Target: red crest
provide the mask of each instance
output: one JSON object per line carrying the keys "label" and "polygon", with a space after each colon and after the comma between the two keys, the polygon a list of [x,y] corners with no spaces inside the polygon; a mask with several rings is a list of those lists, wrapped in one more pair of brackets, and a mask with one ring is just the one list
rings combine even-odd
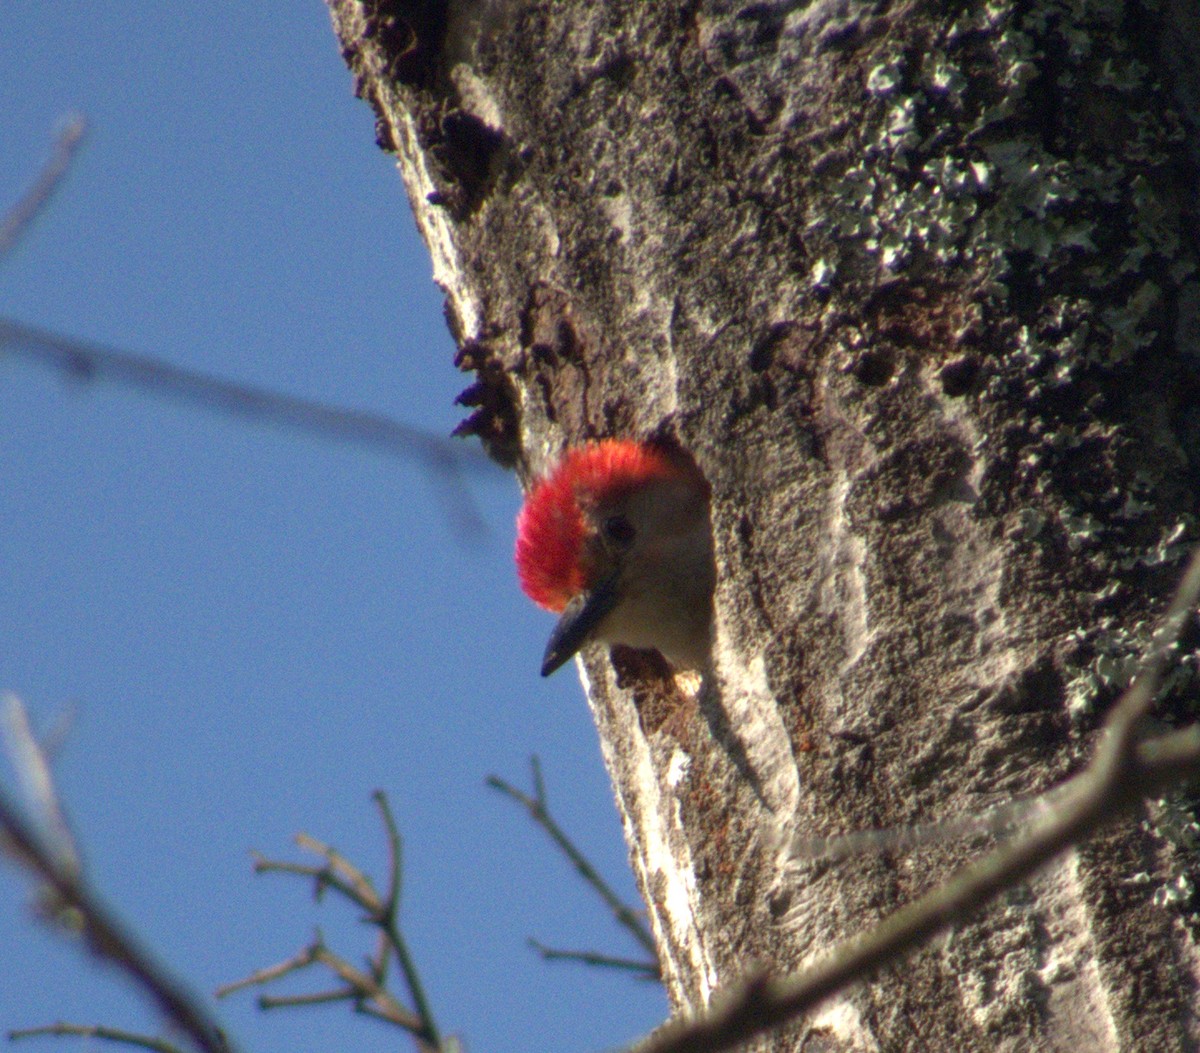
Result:
{"label": "red crest", "polygon": [[635,441],[610,439],[570,449],[555,468],[534,486],[517,518],[516,564],[522,590],[537,604],[556,613],[587,587],[587,570],[581,557],[588,528],[582,505],[606,503],[651,479],[667,478],[679,474],[680,468],[661,450]]}

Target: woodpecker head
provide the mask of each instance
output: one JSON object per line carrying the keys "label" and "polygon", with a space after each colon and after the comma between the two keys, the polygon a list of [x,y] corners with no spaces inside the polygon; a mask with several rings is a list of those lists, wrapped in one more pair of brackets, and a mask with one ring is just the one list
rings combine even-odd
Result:
{"label": "woodpecker head", "polygon": [[703,669],[708,660],[715,574],[706,482],[693,465],[657,446],[626,440],[606,440],[569,450],[554,470],[533,487],[517,519],[516,561],[521,586],[531,600],[562,615],[548,642],[541,675],[550,675],[590,641],[657,649],[678,669]]}

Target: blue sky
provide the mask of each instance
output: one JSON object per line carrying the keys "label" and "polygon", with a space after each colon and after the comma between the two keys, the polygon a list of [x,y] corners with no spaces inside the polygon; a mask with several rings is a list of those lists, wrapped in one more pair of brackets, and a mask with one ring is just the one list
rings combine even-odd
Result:
{"label": "blue sky", "polygon": [[[18,692],[41,729],[74,718],[55,768],[94,883],[168,963],[202,992],[292,954],[321,926],[330,944],[354,958],[370,941],[347,909],[316,905],[300,884],[251,875],[249,850],[296,858],[289,838],[301,828],[379,871],[385,847],[368,795],[377,787],[389,793],[406,841],[404,925],[443,1029],[462,1034],[472,1051],[600,1050],[650,1030],[666,1012],[660,991],[621,975],[539,962],[524,940],[634,954],[634,948],[525,817],[482,785],[489,772],[528,785],[527,756],[539,753],[556,814],[624,894],[635,895],[610,791],[579,684],[571,668],[544,682],[537,672],[550,621],[519,595],[510,558],[518,486],[500,471],[479,473],[470,484],[488,533],[463,541],[419,466],[372,451],[162,401],[106,384],[82,385],[0,353],[0,689]],[[49,5],[13,0],[0,7],[0,208],[10,204],[35,174],[65,113],[85,113],[90,137],[65,187],[18,250],[0,263],[0,313],[24,322],[290,394],[387,414],[444,436],[463,416],[451,400],[471,378],[455,372],[438,293],[393,163],[374,146],[372,111],[354,97],[323,6],[225,3]],[[0,1029],[67,1020],[147,1030],[156,1020],[121,978],[29,920],[29,885],[10,866],[0,870]],[[219,1004],[220,1017],[245,1050],[396,1049],[407,1041],[338,1007],[263,1016],[245,994]],[[76,1041],[44,1039],[24,1048],[74,1047]]]}

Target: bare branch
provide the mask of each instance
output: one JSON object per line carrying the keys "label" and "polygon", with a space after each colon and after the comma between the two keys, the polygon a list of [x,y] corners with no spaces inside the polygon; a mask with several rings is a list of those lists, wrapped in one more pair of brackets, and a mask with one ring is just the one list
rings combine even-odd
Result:
{"label": "bare branch", "polygon": [[[379,414],[333,406],[224,379],[174,365],[157,358],[133,354],[36,328],[12,319],[0,318],[0,349],[57,370],[78,381],[106,380],[154,395],[177,398],[211,409],[306,431],[324,438],[353,442],[419,462],[430,475],[451,521],[461,537],[477,537],[487,532],[485,524],[465,484],[463,472],[495,467],[478,448],[460,445]],[[86,130],[82,116],[71,117],[58,137],[54,152],[26,194],[0,220],[0,258],[7,254],[46,206],[71,165]]]}
{"label": "bare branch", "polygon": [[[398,924],[398,914],[402,877],[402,842],[389,804],[383,791],[377,789],[372,796],[380,812],[389,843],[390,866],[389,890],[386,907],[375,920],[396,955],[414,1006],[423,1023],[423,1031],[434,1049],[441,1049],[443,1044],[418,972]],[[380,953],[379,964],[381,974],[386,963],[386,955]]]}
{"label": "bare branch", "polygon": [[420,1037],[425,1036],[424,1020],[417,1014],[402,1006],[396,998],[379,984],[374,976],[357,968],[343,958],[322,946],[317,948],[316,959],[354,990],[357,998],[371,1003],[386,1019]]}
{"label": "bare branch", "polygon": [[380,789],[372,792],[372,798],[380,812],[388,840],[389,858],[389,889],[387,909],[393,915],[398,909],[402,892],[402,840],[385,794]]}
{"label": "bare branch", "polygon": [[879,829],[868,829],[822,837],[797,834],[791,842],[789,853],[791,859],[803,863],[823,862],[834,863],[859,855],[875,852],[901,853],[925,845],[946,841],[986,837],[1003,837],[1034,820],[1038,814],[1055,809],[1064,785],[1036,796],[1017,798],[979,813],[951,817],[945,820]]}
{"label": "bare branch", "polygon": [[572,961],[591,966],[617,969],[641,974],[638,978],[660,981],[661,975],[657,960],[649,961],[610,956],[588,951],[572,951],[552,948],[542,944],[531,937],[527,942],[530,947],[537,952],[544,961]]}
{"label": "bare branch", "polygon": [[180,1047],[162,1039],[120,1029],[96,1025],[81,1025],[59,1022],[54,1024],[31,1028],[12,1030],[8,1032],[8,1037],[11,1041],[38,1036],[72,1036],[98,1039],[135,1047],[151,1050],[155,1053],[182,1053]]}
{"label": "bare branch", "polygon": [[1152,639],[1131,685],[1112,708],[1090,764],[1056,791],[1060,806],[1036,820],[1030,828],[929,894],[839,947],[823,962],[792,976],[773,978],[760,973],[741,982],[700,1018],[676,1021],[633,1048],[639,1053],[719,1053],[795,1018],[855,981],[862,980],[986,904],[998,893],[1014,886],[1059,854],[1082,841],[1132,807],[1174,785],[1200,774],[1200,727],[1192,727],[1139,744],[1136,731],[1154,699],[1164,669],[1184,625],[1200,600],[1200,551],[1196,551],[1175,596]]}
{"label": "bare branch", "polygon": [[229,380],[171,364],[155,357],[134,354],[63,336],[0,317],[0,348],[84,381],[106,380],[154,395],[175,398],[210,409],[304,431],[323,437],[369,446],[395,456],[417,461],[438,484],[439,493],[455,526],[468,535],[484,533],[485,527],[464,483],[464,472],[494,467],[477,447],[452,445],[448,440],[376,413],[338,407]]}
{"label": "bare branch", "polygon": [[326,860],[326,866],[319,871],[323,882],[337,888],[368,912],[374,914],[382,910],[382,902],[370,879],[331,846],[330,846],[302,832],[296,835],[295,840],[298,846],[320,856]]}
{"label": "bare branch", "polygon": [[584,879],[602,899],[618,921],[657,962],[657,950],[652,935],[639,913],[621,900],[551,816],[547,808],[544,784],[538,759],[534,757],[530,759],[535,793],[530,796],[496,775],[489,775],[485,783],[523,806],[537,825],[547,833]]}
{"label": "bare branch", "polygon": [[215,992],[216,997],[222,998],[249,987],[260,986],[299,971],[313,964],[316,960],[315,948],[322,943],[319,933],[314,942],[291,958],[277,965],[265,967],[240,980],[218,987]]}
{"label": "bare branch", "polygon": [[56,793],[48,756],[34,735],[24,706],[14,693],[4,695],[3,731],[8,754],[15,770],[19,784],[23,787],[28,808],[32,810],[32,817],[41,829],[43,845],[48,852],[52,852],[65,872],[78,873],[80,866],[79,852]]}
{"label": "bare branch", "polygon": [[51,155],[29,189],[8,211],[0,222],[0,259],[6,256],[16,245],[35,219],[42,213],[69,170],[86,133],[86,122],[81,115],[71,115],[65,122],[58,136]]}
{"label": "bare branch", "polygon": [[[318,898],[329,888],[365,913],[367,921],[378,930],[378,942],[365,971],[327,948],[319,932],[313,942],[287,961],[262,969],[217,991],[219,997],[253,986],[261,986],[319,963],[345,985],[331,991],[285,996],[260,996],[259,1004],[262,1009],[318,1005],[341,1001],[352,1001],[357,1011],[408,1030],[422,1053],[446,1053],[455,1047],[442,1039],[416,968],[399,925],[399,907],[402,876],[402,841],[387,799],[380,790],[372,794],[383,821],[389,848],[389,882],[386,895],[381,896],[366,873],[330,846],[304,833],[297,835],[296,842],[302,848],[321,857],[322,866],[275,861],[255,855],[255,873],[279,872],[312,879]],[[388,965],[393,954],[398,962],[414,1009],[408,1008],[386,988]]]}
{"label": "bare branch", "polygon": [[[47,887],[51,906],[47,913],[60,919],[69,911],[85,939],[88,947],[96,955],[116,964],[155,1002],[165,1017],[205,1053],[232,1053],[232,1045],[208,1010],[150,954],[86,883],[79,868],[74,848],[65,855],[56,832],[52,847],[4,793],[0,791],[0,830],[4,845],[21,866]],[[37,778],[39,807],[53,815],[64,814],[47,767],[41,767]]]}
{"label": "bare branch", "polygon": [[312,879],[314,885],[313,896],[319,902],[327,888],[333,888],[352,901],[357,902],[357,897],[354,889],[339,878],[326,866],[303,864],[272,860],[256,855],[253,867],[255,874],[279,873],[295,875]]}
{"label": "bare branch", "polygon": [[359,992],[349,987],[340,990],[307,994],[273,996],[269,995],[261,995],[257,1001],[259,1008],[265,1011],[281,1008],[295,1008],[355,1001],[360,997]]}

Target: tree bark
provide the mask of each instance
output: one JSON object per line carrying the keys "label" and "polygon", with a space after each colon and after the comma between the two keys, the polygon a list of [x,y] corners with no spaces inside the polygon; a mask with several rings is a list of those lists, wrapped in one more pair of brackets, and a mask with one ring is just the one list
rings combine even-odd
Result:
{"label": "tree bark", "polygon": [[[658,436],[689,450],[709,478],[718,573],[714,671],[697,693],[639,654],[590,649],[582,673],[676,1010],[702,1011],[715,991],[756,965],[792,971],[931,887],[979,851],[979,843],[944,842],[828,863],[806,861],[793,839],[948,820],[1048,788],[1080,765],[1196,538],[1200,448],[1200,181],[1200,15],[1193,0],[1074,0],[596,3],[591,0],[454,4],[329,0],[346,59],[377,113],[380,143],[396,154],[472,384],[465,426],[527,481],[568,444],[606,435]],[[1195,819],[1175,800],[1077,848],[990,909],[760,1045],[773,1050],[1175,1050],[1199,1048]],[[1191,721],[1197,704],[1195,634],[1158,707],[1162,721]]]}

